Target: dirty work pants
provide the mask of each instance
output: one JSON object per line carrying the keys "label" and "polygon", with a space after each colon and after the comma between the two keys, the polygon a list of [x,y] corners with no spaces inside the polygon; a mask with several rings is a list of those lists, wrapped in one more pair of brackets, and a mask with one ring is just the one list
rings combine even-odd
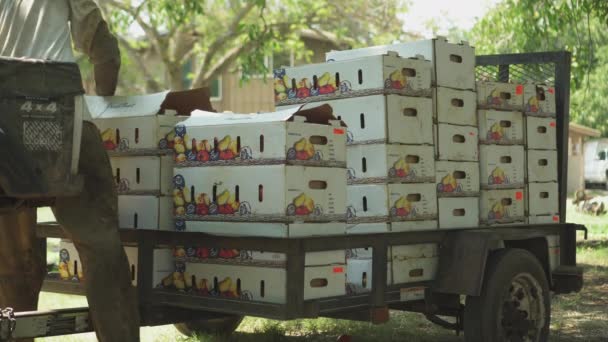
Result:
{"label": "dirty work pants", "polygon": [[[93,325],[100,341],[139,341],[139,316],[135,289],[131,285],[131,275],[126,255],[121,245],[118,229],[117,200],[112,173],[108,156],[103,148],[99,132],[91,122],[84,122],[79,167],[79,172],[84,178],[84,189],[79,197],[57,199],[53,208],[56,219],[63,227],[67,235],[74,243],[83,264],[84,282]],[[38,297],[45,271],[44,257],[36,246],[35,230],[36,214],[35,209],[21,208],[10,214],[0,216],[0,307],[12,307],[19,311],[36,310]]]}

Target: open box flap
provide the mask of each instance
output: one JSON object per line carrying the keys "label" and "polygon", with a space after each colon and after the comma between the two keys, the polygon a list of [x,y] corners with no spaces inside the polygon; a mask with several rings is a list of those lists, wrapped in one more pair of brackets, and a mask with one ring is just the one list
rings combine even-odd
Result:
{"label": "open box flap", "polygon": [[[319,106],[313,106],[309,105],[303,106],[298,106],[278,111],[266,113],[239,114],[231,113],[219,113],[197,110],[193,111],[191,117],[182,123],[187,126],[204,126],[249,123],[280,122],[293,121],[294,116],[304,116],[307,122],[319,124],[329,125],[331,120],[338,120],[333,116],[331,106],[326,104]],[[345,126],[342,121],[340,125]]]}

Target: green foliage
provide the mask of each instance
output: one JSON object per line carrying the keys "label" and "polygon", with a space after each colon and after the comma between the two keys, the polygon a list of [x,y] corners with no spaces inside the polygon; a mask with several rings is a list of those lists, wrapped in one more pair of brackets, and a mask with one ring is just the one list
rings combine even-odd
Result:
{"label": "green foliage", "polygon": [[576,121],[602,130],[604,135],[608,137],[608,128],[606,122],[608,118],[608,104],[604,99],[608,94],[605,83],[595,83],[606,80],[605,71],[606,58],[600,53],[608,44],[608,33],[605,28],[608,23],[608,1],[602,0],[504,0],[479,21],[470,33],[471,39],[479,54],[567,50],[572,52],[572,72],[571,85],[572,91],[571,116]]}

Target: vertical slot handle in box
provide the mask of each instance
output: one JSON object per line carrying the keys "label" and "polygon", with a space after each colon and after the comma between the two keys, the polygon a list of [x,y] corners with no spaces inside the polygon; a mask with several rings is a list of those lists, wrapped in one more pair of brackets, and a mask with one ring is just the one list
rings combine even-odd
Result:
{"label": "vertical slot handle in box", "polygon": [[213,202],[216,202],[217,198],[217,185],[214,184],[212,190],[212,196]]}
{"label": "vertical slot handle in box", "polygon": [[190,201],[191,203],[195,203],[195,188],[196,187],[192,186],[190,188]]}
{"label": "vertical slot handle in box", "polygon": [[363,272],[362,274],[361,285],[363,288],[367,288],[367,272]]}
{"label": "vertical slot handle in box", "polygon": [[327,287],[328,283],[328,280],[325,278],[315,278],[310,281],[310,285],[312,288],[316,288]]}
{"label": "vertical slot handle in box", "polygon": [[77,277],[78,275],[78,261],[76,260],[74,260],[74,277]]}
{"label": "vertical slot handle in box", "polygon": [[311,144],[316,145],[327,145],[328,141],[327,137],[318,135],[313,135],[312,137],[311,135],[309,140]]}
{"label": "vertical slot handle in box", "polygon": [[358,84],[362,84],[363,82],[363,73],[362,69],[358,69]]}
{"label": "vertical slot handle in box", "polygon": [[133,224],[134,228],[138,228],[138,214],[136,213],[134,213]]}
{"label": "vertical slot handle in box", "polygon": [[454,54],[450,54],[449,59],[451,62],[456,63],[462,63],[463,60],[462,56]]}
{"label": "vertical slot handle in box", "polygon": [[236,290],[238,295],[242,294],[241,293],[241,279],[239,278],[237,278],[237,283]]}
{"label": "vertical slot handle in box", "polygon": [[259,140],[260,150],[259,148],[260,152],[264,152],[264,135],[260,135]]}
{"label": "vertical slot handle in box", "polygon": [[116,168],[116,183],[119,184],[120,182],[120,168]]}
{"label": "vertical slot handle in box", "polygon": [[115,137],[116,135],[116,144],[119,144],[121,139],[120,136],[120,131],[117,127],[115,131],[116,132]]}
{"label": "vertical slot handle in box", "polygon": [[135,128],[135,139],[134,139],[136,144],[140,143],[139,142],[139,128]]}
{"label": "vertical slot handle in box", "polygon": [[341,73],[337,72],[335,74],[335,87],[338,88],[339,88],[340,84],[340,74]]}
{"label": "vertical slot handle in box", "polygon": [[366,157],[363,157],[362,160],[362,171],[363,173],[367,172],[367,168]]}
{"label": "vertical slot handle in box", "polygon": [[364,129],[365,127],[365,120],[364,113],[361,113],[360,116],[360,125],[361,129]]}
{"label": "vertical slot handle in box", "polygon": [[367,197],[365,196],[363,196],[362,201],[363,211],[366,212],[367,212],[368,208],[367,201]]}
{"label": "vertical slot handle in box", "polygon": [[218,146],[218,141],[217,137],[214,137],[213,143],[214,145],[213,144],[213,149],[216,153],[217,152],[219,151]]}
{"label": "vertical slot handle in box", "polygon": [[291,81],[292,88],[294,91],[298,88],[296,86],[296,82],[295,78],[292,78]]}
{"label": "vertical slot handle in box", "polygon": [[315,189],[319,190],[326,189],[327,187],[327,183],[326,181],[318,180],[310,180],[308,184],[310,189]]}
{"label": "vertical slot handle in box", "polygon": [[135,274],[136,276],[135,269],[135,265],[133,264],[131,264],[131,281],[135,281]]}
{"label": "vertical slot handle in box", "polygon": [[313,89],[319,89],[318,84],[318,79],[316,75],[313,75]]}
{"label": "vertical slot handle in box", "polygon": [[265,296],[265,282],[266,281],[262,280],[260,282],[260,297],[264,298]]}
{"label": "vertical slot handle in box", "polygon": [[259,202],[263,202],[263,185],[260,184],[258,187],[258,200]]}
{"label": "vertical slot handle in box", "polygon": [[[240,152],[241,150],[241,137],[239,136],[237,136],[237,152]],[[194,144],[193,145],[194,147]]]}
{"label": "vertical slot handle in box", "polygon": [[140,184],[140,168],[138,168],[140,167],[136,168],[136,183],[139,184]]}
{"label": "vertical slot handle in box", "polygon": [[235,188],[235,198],[236,202],[239,202],[240,200],[240,189],[239,185],[236,185]]}

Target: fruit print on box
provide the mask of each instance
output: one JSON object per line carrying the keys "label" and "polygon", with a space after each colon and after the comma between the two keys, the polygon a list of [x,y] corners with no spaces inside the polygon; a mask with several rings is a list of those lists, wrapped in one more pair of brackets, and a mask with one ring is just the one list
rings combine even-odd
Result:
{"label": "fruit print on box", "polygon": [[435,187],[433,183],[427,183],[425,184],[395,184],[390,186],[390,210],[389,214],[391,221],[424,220],[432,220],[437,218],[437,205]]}
{"label": "fruit print on box", "polygon": [[556,113],[555,92],[555,87],[542,84],[535,84],[529,83],[524,85],[524,97],[525,101],[524,106],[524,112],[530,114],[554,117]]}
{"label": "fruit print on box", "polygon": [[482,191],[480,203],[480,221],[487,224],[502,223],[506,223],[518,221],[525,219],[525,202],[524,189],[509,189],[505,190],[486,190]]}
{"label": "fruit print on box", "polygon": [[521,110],[523,105],[524,86],[521,84],[494,82],[478,82],[477,87],[478,97],[477,101],[480,108],[489,108],[515,110]]}
{"label": "fruit print on box", "polygon": [[490,110],[478,110],[479,118],[480,140],[481,143],[490,144],[523,144],[524,140],[523,115],[521,112]]}

